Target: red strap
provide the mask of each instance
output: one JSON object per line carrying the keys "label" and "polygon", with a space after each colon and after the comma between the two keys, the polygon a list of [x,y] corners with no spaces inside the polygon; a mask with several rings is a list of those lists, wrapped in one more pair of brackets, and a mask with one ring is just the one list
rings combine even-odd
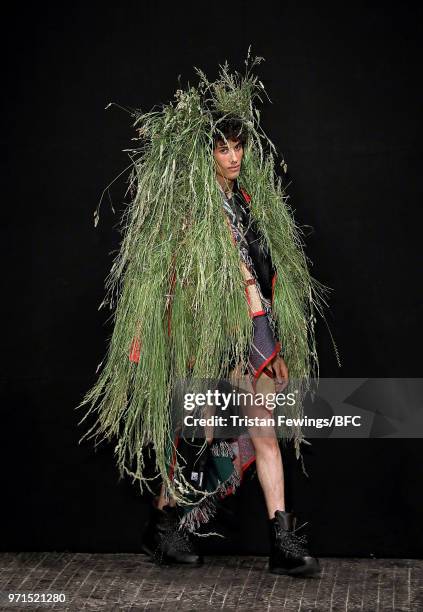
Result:
{"label": "red strap", "polygon": [[251,201],[251,197],[244,189],[240,187],[240,190],[243,196],[247,203],[249,203]]}

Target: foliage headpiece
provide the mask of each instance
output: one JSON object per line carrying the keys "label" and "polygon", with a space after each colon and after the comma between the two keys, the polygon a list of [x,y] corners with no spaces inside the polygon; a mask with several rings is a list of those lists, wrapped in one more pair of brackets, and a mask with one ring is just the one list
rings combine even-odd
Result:
{"label": "foliage headpiece", "polygon": [[[122,218],[122,243],[106,281],[107,295],[101,306],[108,303],[114,311],[114,329],[99,377],[80,405],[91,404],[88,414],[97,411],[97,420],[87,433],[118,441],[115,451],[121,476],[126,472],[148,486],[145,470],[143,448],[150,443],[154,448],[157,471],[180,502],[185,500],[168,477],[169,453],[173,444],[169,412],[175,382],[190,375],[195,379],[226,377],[228,360],[234,356],[245,366],[252,335],[252,325],[239,266],[239,257],[225,222],[221,193],[216,179],[212,144],[220,123],[229,117],[239,120],[249,134],[238,183],[251,195],[251,213],[269,247],[278,275],[274,293],[273,312],[290,377],[298,380],[304,394],[311,376],[319,374],[314,334],[315,310],[321,311],[325,288],[310,276],[299,229],[288,205],[281,179],[275,171],[276,149],[260,127],[260,114],[255,105],[265,94],[265,87],[251,71],[262,59],[247,56],[245,74],[230,72],[227,63],[221,66],[217,80],[210,82],[198,68],[199,84],[177,92],[173,101],[149,112],[133,111],[141,145],[130,153],[132,170],[129,182],[131,200]],[[303,438],[299,428],[293,433],[297,451]],[[293,417],[301,414],[301,396],[293,409]],[[139,360],[128,359],[134,351],[139,351]]]}

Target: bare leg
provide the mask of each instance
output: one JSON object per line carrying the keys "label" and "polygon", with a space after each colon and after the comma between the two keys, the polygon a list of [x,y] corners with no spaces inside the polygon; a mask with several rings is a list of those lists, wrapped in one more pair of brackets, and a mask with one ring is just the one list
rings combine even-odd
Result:
{"label": "bare leg", "polygon": [[252,441],[255,448],[257,473],[264,495],[268,512],[269,518],[274,518],[275,510],[285,510],[284,483],[284,478],[282,458],[277,438],[266,437],[251,435]]}
{"label": "bare leg", "polygon": [[[274,518],[275,510],[285,511],[284,478],[283,465],[281,453],[274,428],[258,426],[249,428],[251,439],[255,449],[257,474],[263,491],[268,512],[269,518]],[[263,405],[252,404],[244,406],[245,414],[250,417],[268,418],[273,415]],[[262,373],[257,382],[256,393],[275,393],[275,382]],[[253,389],[248,376],[243,376],[237,381],[237,385],[252,394]]]}
{"label": "bare leg", "polygon": [[174,507],[176,504],[175,500],[171,497],[168,500],[165,495],[165,489],[164,484],[162,484],[159,497],[157,503],[157,507],[159,510],[163,510],[164,506],[168,505],[172,507]]}

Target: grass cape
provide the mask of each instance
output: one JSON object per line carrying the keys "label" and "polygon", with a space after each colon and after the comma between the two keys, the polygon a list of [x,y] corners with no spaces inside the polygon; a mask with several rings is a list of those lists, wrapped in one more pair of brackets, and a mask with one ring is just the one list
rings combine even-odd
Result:
{"label": "grass cape", "polygon": [[[321,315],[326,288],[311,277],[303,247],[300,228],[296,225],[280,179],[275,172],[276,149],[260,127],[260,114],[255,105],[266,93],[263,85],[251,70],[263,59],[247,56],[245,74],[229,71],[227,62],[221,66],[217,80],[210,82],[198,68],[199,84],[176,92],[174,100],[151,112],[131,111],[141,140],[139,148],[131,150],[130,190],[132,198],[121,219],[122,242],[106,281],[107,294],[99,308],[108,303],[113,312],[114,330],[97,381],[77,407],[91,405],[79,425],[94,411],[98,417],[82,438],[116,439],[115,455],[121,479],[125,473],[149,489],[143,449],[148,444],[154,447],[157,472],[179,504],[188,500],[169,478],[168,467],[169,450],[173,445],[169,408],[175,382],[190,375],[195,379],[226,378],[229,355],[234,353],[244,365],[253,330],[240,271],[240,259],[225,222],[221,196],[216,179],[213,152],[213,133],[220,128],[216,113],[240,119],[248,130],[248,142],[245,148],[239,182],[252,198],[251,212],[268,245],[278,276],[275,286],[273,312],[290,378],[300,381],[300,396],[290,416],[302,416],[301,398],[307,390],[310,379],[319,375],[314,329],[316,309]],[[292,433],[298,456],[300,443],[305,441],[299,427]],[[133,349],[140,351],[138,363],[128,358]],[[175,482],[181,480],[176,463]],[[187,365],[193,357],[194,363],[192,373]]]}

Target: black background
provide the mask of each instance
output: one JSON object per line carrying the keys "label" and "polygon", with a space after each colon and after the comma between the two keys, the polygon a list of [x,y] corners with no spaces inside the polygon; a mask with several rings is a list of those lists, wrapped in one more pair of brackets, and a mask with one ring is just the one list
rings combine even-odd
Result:
{"label": "black background", "polygon": [[[111,331],[107,310],[96,310],[104,296],[103,284],[120,239],[116,227],[124,206],[126,183],[121,177],[108,190],[118,212],[114,216],[106,199],[101,208],[99,226],[94,230],[93,214],[104,188],[130,163],[124,150],[133,146],[130,115],[116,107],[104,110],[109,101],[146,110],[171,98],[179,85],[197,82],[193,66],[201,67],[211,79],[217,77],[217,66],[227,59],[233,68],[242,69],[248,47],[266,59],[257,70],[273,102],[262,108],[263,126],[288,164],[290,201],[298,223],[310,225],[306,239],[313,275],[333,290],[328,321],[342,356],[342,368],[338,368],[326,327],[319,320],[318,337],[322,377],[417,377],[421,375],[421,306],[422,176],[421,172],[422,104],[420,27],[421,13],[413,4],[324,6],[319,3],[179,3],[168,7],[156,2],[38,4],[9,6],[3,16],[2,56],[3,248],[3,367],[2,384],[3,550],[139,551],[149,502],[129,479],[119,482],[111,443],[93,450],[92,442],[77,443],[84,430],[76,425],[82,414],[73,410],[95,379],[95,368],[104,356]],[[313,552],[318,555],[418,557],[421,553],[421,440],[372,439],[368,440],[316,440],[304,451],[309,478],[305,478],[291,451],[284,451],[289,504],[308,525]],[[239,530],[231,529],[227,514],[228,539],[203,543],[205,551],[267,552],[266,511],[256,477],[250,476],[239,493],[226,504]]]}

